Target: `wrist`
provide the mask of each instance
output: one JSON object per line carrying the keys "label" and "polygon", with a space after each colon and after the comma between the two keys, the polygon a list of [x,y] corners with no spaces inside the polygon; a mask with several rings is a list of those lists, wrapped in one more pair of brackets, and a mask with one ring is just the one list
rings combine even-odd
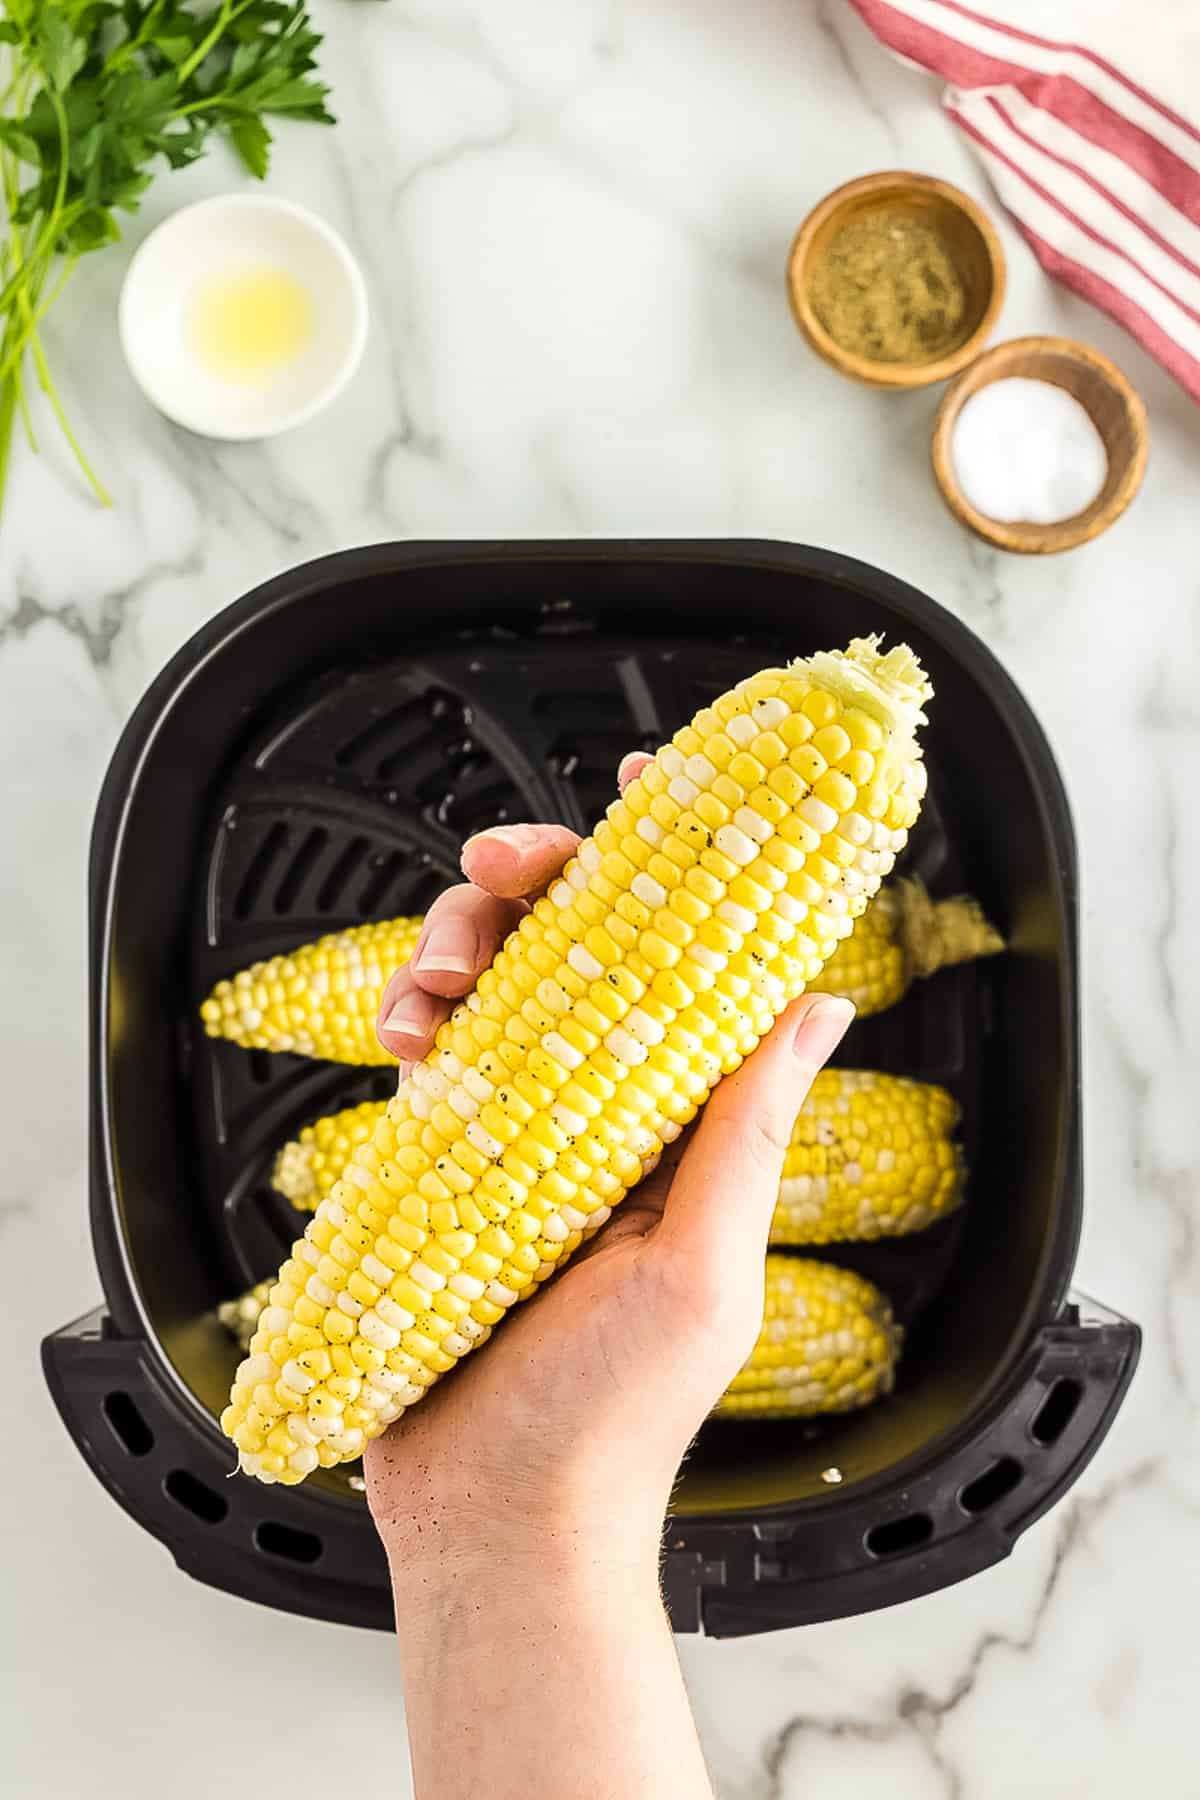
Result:
{"label": "wrist", "polygon": [[385,1513],[376,1499],[376,1516],[397,1598],[420,1608],[430,1604],[440,1606],[449,1592],[460,1589],[493,1599],[498,1593],[525,1594],[533,1588],[577,1592],[618,1587],[628,1594],[640,1589],[657,1597],[664,1506],[605,1505],[594,1495],[585,1507],[573,1503],[569,1495],[529,1497],[516,1484],[506,1492],[471,1490],[448,1499],[425,1493],[391,1497]]}
{"label": "wrist", "polygon": [[458,1533],[421,1528],[419,1546],[393,1540],[388,1545],[388,1560],[401,1647],[425,1655],[428,1644],[449,1632],[461,1644],[469,1640],[483,1653],[489,1643],[509,1641],[514,1631],[544,1630],[548,1634],[593,1629],[606,1619],[662,1616],[659,1536],[632,1545],[618,1534],[564,1530],[547,1537],[505,1527],[464,1540]]}

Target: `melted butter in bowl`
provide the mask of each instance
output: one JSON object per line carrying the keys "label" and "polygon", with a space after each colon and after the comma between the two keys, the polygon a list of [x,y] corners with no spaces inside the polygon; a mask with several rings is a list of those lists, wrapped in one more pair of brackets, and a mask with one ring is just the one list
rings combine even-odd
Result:
{"label": "melted butter in bowl", "polygon": [[311,419],[337,395],[356,369],[365,342],[367,305],[361,273],[344,243],[320,218],[293,204],[261,195],[235,195],[204,201],[176,213],[150,234],[133,259],[122,291],[119,316],[121,341],[130,370],[150,401],[172,421],[202,435],[231,440],[265,438]]}
{"label": "melted butter in bowl", "polygon": [[232,382],[257,382],[300,357],[312,343],[316,331],[311,292],[288,270],[266,266],[236,269],[202,282],[196,292],[189,310],[188,333],[195,356],[219,379]]}

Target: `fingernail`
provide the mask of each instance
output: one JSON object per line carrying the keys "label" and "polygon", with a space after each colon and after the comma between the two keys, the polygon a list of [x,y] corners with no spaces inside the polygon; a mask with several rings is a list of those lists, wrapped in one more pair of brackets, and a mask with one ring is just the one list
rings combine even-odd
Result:
{"label": "fingernail", "polygon": [[401,1089],[406,1081],[410,1079],[413,1071],[416,1066],[416,1062],[405,1059],[400,1059],[397,1068],[397,1090]]}
{"label": "fingernail", "polygon": [[423,1037],[427,1035],[430,1021],[428,1003],[424,996],[410,995],[400,1001],[382,1022],[382,1029],[404,1035]]}
{"label": "fingernail", "polygon": [[501,825],[483,830],[474,834],[465,841],[462,848],[464,853],[470,848],[484,840],[495,841],[509,844],[518,849],[525,848],[537,843],[540,838],[539,829],[535,826],[527,824]]}
{"label": "fingernail", "polygon": [[431,973],[472,974],[476,970],[479,946],[478,930],[463,917],[449,916],[433,921],[423,942],[414,955],[411,966],[416,973]]}
{"label": "fingernail", "polygon": [[797,1030],[793,1044],[793,1051],[799,1059],[807,1063],[812,1061],[814,1054],[827,1057],[841,1040],[855,1016],[855,1007],[849,999],[837,996],[817,995],[807,1010]]}
{"label": "fingernail", "polygon": [[644,752],[631,752],[624,756],[618,766],[617,777],[619,785],[639,772],[648,762],[653,761],[653,757]]}

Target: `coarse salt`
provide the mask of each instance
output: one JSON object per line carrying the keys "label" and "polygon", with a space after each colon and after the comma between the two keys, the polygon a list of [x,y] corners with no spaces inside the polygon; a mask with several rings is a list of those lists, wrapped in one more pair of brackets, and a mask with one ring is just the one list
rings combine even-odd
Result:
{"label": "coarse salt", "polygon": [[1048,524],[1071,518],[1085,510],[1102,491],[1109,470],[1104,442],[1088,412],[1069,391],[1046,381],[1013,376],[990,383],[968,398],[956,420],[952,441],[953,469],[963,495],[978,512],[998,522]]}

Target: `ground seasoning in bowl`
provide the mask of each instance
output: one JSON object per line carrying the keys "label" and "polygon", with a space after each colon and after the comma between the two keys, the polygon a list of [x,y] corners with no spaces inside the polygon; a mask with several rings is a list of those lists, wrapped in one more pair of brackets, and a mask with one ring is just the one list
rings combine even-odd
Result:
{"label": "ground seasoning in bowl", "polygon": [[957,348],[972,327],[965,284],[951,247],[933,222],[903,212],[884,209],[854,217],[836,232],[813,267],[809,289],[814,313],[838,346],[865,359],[891,363],[930,362]]}
{"label": "ground seasoning in bowl", "polygon": [[922,387],[957,374],[981,349],[998,316],[1005,285],[1004,254],[986,213],[968,196],[941,180],[903,170],[857,178],[829,195],[812,210],[794,239],[788,270],[789,293],[796,322],[814,350],[840,372],[870,385],[895,389]]}

